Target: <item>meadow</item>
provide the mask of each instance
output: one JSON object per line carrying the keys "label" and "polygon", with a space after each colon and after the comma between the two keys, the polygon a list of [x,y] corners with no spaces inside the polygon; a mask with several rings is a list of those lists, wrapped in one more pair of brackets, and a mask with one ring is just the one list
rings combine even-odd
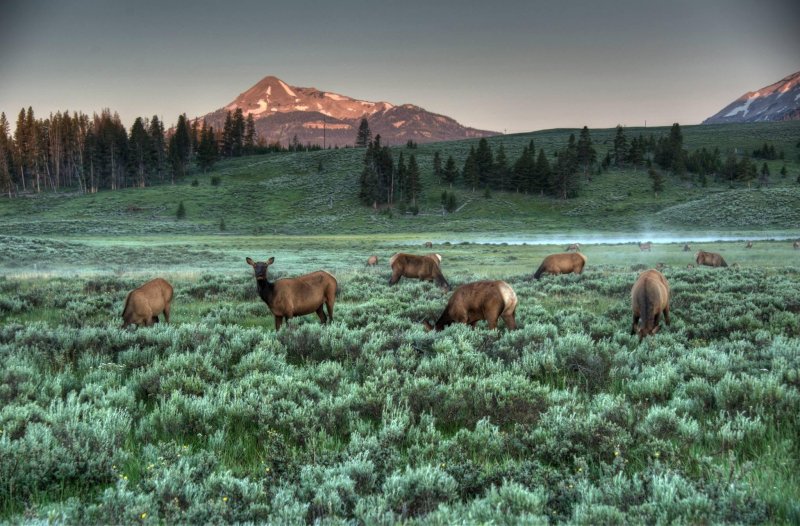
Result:
{"label": "meadow", "polygon": [[[686,146],[752,151],[767,141],[786,153],[785,160],[770,161],[771,185],[746,187],[711,181],[707,187],[667,175],[665,191],[655,197],[644,170],[611,170],[585,182],[579,198],[565,201],[503,192],[487,196],[456,187],[461,210],[443,216],[438,199],[443,186],[430,174],[434,151],[453,154],[460,166],[473,140],[414,148],[423,174],[426,198],[417,217],[358,205],[355,191],[364,151],[346,149],[250,157],[220,162],[212,173],[193,173],[174,185],[82,195],[66,192],[0,200],[0,523],[138,524],[247,522],[283,524],[800,523],[800,419],[800,252],[790,245],[800,230],[799,123],[684,127]],[[449,296],[429,283],[405,280],[389,288],[388,258],[397,251],[425,253],[441,253],[443,272],[453,286],[484,278],[506,279],[519,296],[516,331],[453,326],[440,333],[426,333],[420,321],[436,319]],[[297,318],[279,332],[259,296],[247,256],[263,261],[274,255],[272,279],[323,269],[333,272],[340,284],[333,323],[322,327],[314,316]],[[630,334],[630,288],[640,271],[660,265],[672,288],[672,325],[642,342]],[[175,286],[171,323],[134,331],[119,329],[126,292],[158,275]],[[580,242],[589,260],[584,274],[530,279],[544,256],[564,249],[566,242]],[[538,147],[561,148],[572,129],[491,138],[513,160],[531,139]],[[686,268],[700,248],[722,253],[730,268]],[[600,157],[610,145],[614,130],[591,130]],[[641,252],[633,241],[654,240],[652,252]],[[748,250],[743,241],[713,242],[722,238],[760,239]],[[185,202],[186,219],[176,220],[178,202]],[[364,267],[372,253],[381,259],[377,268]],[[628,128],[629,136],[659,130]]]}
{"label": "meadow", "polygon": [[[419,321],[437,317],[448,295],[430,284],[405,280],[389,288],[387,257],[396,250],[425,251],[410,239],[316,237],[259,239],[246,236],[178,243],[160,239],[121,242],[3,238],[5,278],[0,279],[0,357],[3,363],[0,387],[0,516],[15,523],[42,519],[70,523],[253,522],[343,524],[452,523],[791,523],[800,520],[800,482],[797,475],[800,396],[800,308],[798,255],[789,242],[703,244],[702,248],[720,251],[736,269],[685,268],[693,257],[678,244],[657,244],[647,253],[632,244],[583,246],[589,260],[585,274],[529,279],[543,256],[564,247],[473,244],[437,245],[444,273],[454,285],[486,277],[507,279],[520,297],[516,331],[453,326],[440,333],[425,333]],[[314,316],[294,319],[290,328],[275,334],[273,319],[258,296],[246,255],[262,260],[275,255],[274,277],[328,267],[341,283],[333,323],[322,327]],[[673,289],[673,324],[642,342],[630,334],[630,287],[639,272],[661,262]],[[155,268],[176,286],[171,325],[121,331],[119,315],[127,292],[150,277]],[[363,267],[372,252],[382,259],[377,269]],[[46,263],[33,271],[30,261]]]}

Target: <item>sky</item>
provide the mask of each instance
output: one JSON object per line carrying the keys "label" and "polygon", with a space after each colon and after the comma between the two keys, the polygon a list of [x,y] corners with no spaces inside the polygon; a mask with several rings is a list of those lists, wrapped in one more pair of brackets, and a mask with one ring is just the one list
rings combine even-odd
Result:
{"label": "sky", "polygon": [[182,113],[194,118],[224,106],[265,76],[274,74],[292,86],[314,87],[364,100],[414,104],[480,129],[511,133],[562,127],[608,127],[699,123],[744,93],[769,85],[800,69],[800,0],[611,0],[417,1],[391,2],[348,0],[321,2],[308,1],[106,0],[0,0],[0,108],[13,124],[21,107],[32,106],[38,117],[59,110],[94,112],[111,107],[128,127],[137,116],[160,115],[169,125]]}

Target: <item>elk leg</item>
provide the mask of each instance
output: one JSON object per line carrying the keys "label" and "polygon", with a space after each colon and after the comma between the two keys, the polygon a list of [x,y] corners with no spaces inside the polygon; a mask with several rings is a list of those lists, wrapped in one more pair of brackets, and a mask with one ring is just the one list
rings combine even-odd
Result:
{"label": "elk leg", "polygon": [[157,324],[159,321],[159,320],[158,316],[153,316],[151,319],[151,325]]}
{"label": "elk leg", "polygon": [[276,314],[275,319],[275,328],[276,332],[280,330],[283,319],[283,317],[281,316],[277,316]]}
{"label": "elk leg", "polygon": [[635,314],[633,316],[633,321],[631,331],[630,335],[631,334],[632,335],[636,333],[636,329],[640,319],[639,315]]}
{"label": "elk leg", "polygon": [[514,330],[517,328],[514,314],[504,314],[502,317],[505,323],[508,330]]}
{"label": "elk leg", "polygon": [[497,321],[498,317],[492,316],[487,318],[488,328],[491,329],[496,329],[497,327]]}
{"label": "elk leg", "polygon": [[666,307],[664,310],[664,317],[666,325],[670,325],[669,307]]}
{"label": "elk leg", "polygon": [[335,296],[332,296],[331,298],[326,301],[328,317],[328,322],[333,322],[334,318],[334,308]]}
{"label": "elk leg", "polygon": [[401,277],[400,274],[393,271],[392,276],[391,276],[389,281],[389,285],[393,285],[397,283]]}
{"label": "elk leg", "polygon": [[326,317],[323,309],[323,305],[320,305],[316,312],[322,324],[326,324]]}
{"label": "elk leg", "polygon": [[169,323],[170,319],[170,305],[171,304],[167,303],[164,309],[164,315],[165,323]]}

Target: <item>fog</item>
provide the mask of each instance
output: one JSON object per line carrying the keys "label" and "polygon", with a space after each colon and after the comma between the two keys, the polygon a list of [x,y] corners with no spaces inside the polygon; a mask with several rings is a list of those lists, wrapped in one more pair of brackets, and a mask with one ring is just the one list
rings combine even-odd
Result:
{"label": "fog", "polygon": [[755,241],[772,241],[793,240],[798,238],[798,234],[791,235],[770,233],[766,235],[754,233],[675,233],[662,233],[607,233],[603,234],[591,233],[524,235],[502,235],[489,237],[485,235],[455,235],[444,238],[433,237],[429,240],[436,244],[448,243],[455,244],[466,242],[480,244],[537,245],[566,245],[574,243],[579,243],[583,245],[602,244],[612,245],[637,243],[650,241],[656,244],[668,244]]}

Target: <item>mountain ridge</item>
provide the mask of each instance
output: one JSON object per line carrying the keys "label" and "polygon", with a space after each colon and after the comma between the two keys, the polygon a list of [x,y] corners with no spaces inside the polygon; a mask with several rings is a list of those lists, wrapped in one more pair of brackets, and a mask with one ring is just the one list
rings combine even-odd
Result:
{"label": "mountain ridge", "polygon": [[785,77],[779,81],[754,91],[747,92],[726,106],[717,113],[704,120],[702,124],[716,124],[725,123],[800,120],[800,70]]}
{"label": "mountain ridge", "polygon": [[291,86],[279,78],[271,75],[265,77],[224,106],[196,119],[207,123],[218,130],[222,128],[227,112],[241,108],[245,117],[253,115],[257,134],[267,143],[281,142],[284,146],[297,137],[298,142],[340,147],[354,144],[358,127],[362,118],[367,117],[373,137],[380,134],[384,144],[392,145],[403,144],[410,140],[422,143],[494,136],[500,133],[463,126],[451,117],[431,112],[413,104],[396,105],[385,101],[367,101],[312,87]]}

